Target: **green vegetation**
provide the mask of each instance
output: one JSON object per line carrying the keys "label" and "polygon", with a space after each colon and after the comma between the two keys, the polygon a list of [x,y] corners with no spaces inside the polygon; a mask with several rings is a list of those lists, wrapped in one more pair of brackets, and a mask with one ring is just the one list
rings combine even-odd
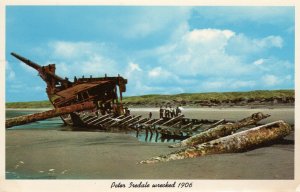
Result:
{"label": "green vegetation", "polygon": [[[227,100],[250,99],[258,100],[263,99],[274,98],[295,97],[295,93],[294,90],[281,90],[263,91],[259,91],[241,92],[225,92],[219,93],[221,92],[201,93],[186,93],[174,95],[147,95],[139,96],[125,97],[123,100],[124,103],[138,104],[143,104],[147,103],[151,104],[156,103],[162,103],[175,101],[179,102],[184,101],[194,101],[213,100],[222,101]],[[16,102],[6,103],[6,108],[51,108],[52,106],[49,101],[34,101],[32,102]]]}
{"label": "green vegetation", "polygon": [[295,96],[294,90],[278,90],[266,91],[258,90],[260,91],[240,92],[222,92],[200,93],[186,93],[174,95],[152,95],[136,96],[128,97],[124,98],[123,102],[138,103],[151,103],[156,102],[158,103],[172,101],[190,101],[213,100],[221,101],[228,100],[235,100],[243,98],[244,99],[255,99],[253,100],[260,99],[274,98],[293,97]]}
{"label": "green vegetation", "polygon": [[52,106],[50,102],[48,101],[34,101],[30,102],[14,102],[6,103],[6,108],[52,108]]}

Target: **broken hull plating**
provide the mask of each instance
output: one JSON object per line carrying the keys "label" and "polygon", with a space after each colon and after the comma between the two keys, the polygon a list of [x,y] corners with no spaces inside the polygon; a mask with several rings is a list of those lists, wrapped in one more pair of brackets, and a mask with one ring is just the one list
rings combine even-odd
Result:
{"label": "broken hull plating", "polygon": [[79,131],[96,131],[119,132],[127,132],[132,131],[136,132],[136,135],[143,133],[151,139],[152,137],[156,138],[182,140],[190,137],[217,125],[221,124],[225,124],[230,121],[222,120],[192,119],[186,118],[182,115],[175,117],[171,118],[153,119],[145,118],[140,115],[125,115],[113,116],[112,114],[100,115],[96,112],[92,112],[90,111],[75,112],[67,115],[61,116],[62,119],[66,125],[70,126],[72,130]]}

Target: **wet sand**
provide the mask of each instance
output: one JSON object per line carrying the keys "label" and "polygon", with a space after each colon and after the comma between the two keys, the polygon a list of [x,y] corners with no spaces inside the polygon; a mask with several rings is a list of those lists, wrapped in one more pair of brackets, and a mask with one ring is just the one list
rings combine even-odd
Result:
{"label": "wet sand", "polygon": [[[11,174],[18,173],[22,178],[43,179],[154,179],[294,179],[294,135],[292,134],[285,138],[285,142],[252,150],[244,153],[236,153],[211,155],[198,158],[181,160],[164,163],[138,165],[137,162],[159,155],[169,153],[178,149],[167,147],[169,143],[147,143],[138,141],[136,138],[126,134],[116,133],[90,132],[75,132],[55,130],[29,129],[23,129],[13,130],[6,130],[6,171]],[[294,109],[266,109],[266,111],[259,109],[252,111],[252,109],[200,110],[185,109],[184,114],[188,117],[196,116],[201,118],[220,119],[221,117],[230,120],[234,120],[239,119],[258,111],[266,112],[272,115],[268,121],[283,119],[293,124],[294,120]],[[132,113],[137,113],[147,115],[149,110],[142,109],[132,110]],[[158,114],[154,113],[154,117]]]}

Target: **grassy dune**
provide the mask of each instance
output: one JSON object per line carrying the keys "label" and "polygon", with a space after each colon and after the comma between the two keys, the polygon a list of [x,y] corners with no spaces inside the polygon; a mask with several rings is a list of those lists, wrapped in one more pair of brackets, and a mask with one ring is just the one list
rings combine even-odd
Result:
{"label": "grassy dune", "polygon": [[274,90],[270,91],[261,91],[239,92],[222,92],[200,93],[186,93],[174,95],[148,95],[138,96],[126,97],[123,102],[130,102],[135,103],[140,102],[145,103],[143,102],[148,102],[150,103],[154,101],[157,102],[176,101],[180,101],[184,100],[186,101],[207,100],[215,100],[219,101],[230,100],[236,100],[241,98],[246,99],[256,99],[254,100],[261,99],[273,98],[294,97],[294,94],[295,96],[294,90]]}
{"label": "grassy dune", "polygon": [[[241,99],[252,99],[257,100],[273,98],[286,98],[290,97],[294,98],[295,94],[294,90],[277,90],[267,91],[262,91],[238,92],[225,92],[219,93],[221,92],[201,93],[187,93],[172,95],[149,95],[137,96],[125,97],[123,100],[124,103],[138,104],[137,105],[141,104],[150,103],[163,103],[175,101],[188,101],[186,102],[192,101],[196,101],[211,100],[220,101],[229,100],[231,101]],[[31,102],[14,102],[6,103],[6,108],[47,108],[51,107],[50,101],[33,101]]]}

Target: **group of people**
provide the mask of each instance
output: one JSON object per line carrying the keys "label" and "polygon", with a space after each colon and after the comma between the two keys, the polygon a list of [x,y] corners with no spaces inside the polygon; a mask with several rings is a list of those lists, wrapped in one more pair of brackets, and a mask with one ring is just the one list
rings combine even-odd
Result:
{"label": "group of people", "polygon": [[160,118],[171,118],[179,116],[181,114],[181,110],[178,106],[175,108],[171,106],[167,106],[163,107],[161,106],[159,110],[159,114]]}

